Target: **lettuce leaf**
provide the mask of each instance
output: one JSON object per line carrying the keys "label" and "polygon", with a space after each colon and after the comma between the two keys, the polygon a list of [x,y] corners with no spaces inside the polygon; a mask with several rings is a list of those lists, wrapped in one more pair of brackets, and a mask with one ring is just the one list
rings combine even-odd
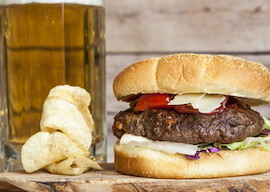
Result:
{"label": "lettuce leaf", "polygon": [[268,118],[263,117],[265,124],[264,125],[264,129],[266,129],[270,130],[270,120],[266,119]]}
{"label": "lettuce leaf", "polygon": [[253,147],[258,144],[261,144],[264,149],[270,152],[270,150],[267,144],[266,145],[266,141],[270,140],[270,136],[266,136],[268,137],[247,137],[244,141],[231,143],[229,144],[214,143],[214,146],[219,147],[221,149],[228,148],[226,149],[235,150],[240,150],[247,149]]}
{"label": "lettuce leaf", "polygon": [[[267,144],[266,145],[266,141],[270,140],[270,136],[268,135],[269,136],[251,137],[247,137],[244,141],[231,143],[229,144],[214,143],[214,146],[219,148],[222,149],[226,148],[232,150],[238,150],[247,149],[255,146],[260,144],[264,149],[270,152],[270,150]],[[270,120],[266,119],[268,118],[263,117],[265,123],[264,125],[264,129],[270,130]]]}

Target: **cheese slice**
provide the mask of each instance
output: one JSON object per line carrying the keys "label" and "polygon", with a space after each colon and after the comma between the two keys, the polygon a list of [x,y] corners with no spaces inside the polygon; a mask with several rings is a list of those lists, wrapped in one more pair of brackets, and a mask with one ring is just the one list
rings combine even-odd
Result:
{"label": "cheese slice", "polygon": [[121,138],[119,142],[120,145],[125,145],[142,147],[149,148],[154,150],[161,151],[171,154],[175,154],[178,153],[180,154],[191,155],[191,156],[195,155],[198,149],[198,146],[196,145],[181,143],[166,141],[154,141],[141,136],[136,136],[129,134],[125,133]]}
{"label": "cheese slice", "polygon": [[198,109],[200,113],[210,113],[221,106],[221,104],[226,98],[226,97],[222,95],[212,94],[213,95],[207,94],[199,100],[196,101],[191,103],[191,104],[194,109]]}
{"label": "cheese slice", "polygon": [[190,94],[176,95],[173,100],[170,101],[168,105],[182,105],[191,103],[199,100],[207,94],[201,93],[193,93],[195,94]]}
{"label": "cheese slice", "polygon": [[170,101],[168,105],[178,105],[191,104],[194,109],[198,109],[200,113],[210,113],[221,106],[221,103],[227,98],[223,95],[213,94],[209,94],[198,93],[194,94],[190,94],[176,95],[174,99]]}

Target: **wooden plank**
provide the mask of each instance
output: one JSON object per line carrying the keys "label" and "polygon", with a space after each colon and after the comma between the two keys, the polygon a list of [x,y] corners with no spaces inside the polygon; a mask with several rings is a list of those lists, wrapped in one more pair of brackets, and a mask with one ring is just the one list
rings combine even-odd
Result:
{"label": "wooden plank", "polygon": [[229,0],[225,1],[221,0],[199,0],[167,0],[166,2],[163,0],[120,0],[116,1],[106,1],[106,44],[107,52],[180,52],[188,52],[192,51],[201,52],[270,52],[270,11],[270,1],[266,0],[253,1],[249,0]]}
{"label": "wooden plank", "polygon": [[25,191],[25,190],[18,188],[17,187],[6,182],[4,182],[0,181],[0,192],[20,192]]}
{"label": "wooden plank", "polygon": [[130,191],[164,191],[166,188],[166,191],[198,191],[202,192],[209,191],[254,191],[252,192],[261,191],[270,191],[270,172],[261,174],[237,177],[233,177],[210,179],[181,179],[177,180],[173,179],[160,179],[137,177],[124,175],[115,171],[113,164],[103,164],[104,171],[90,171],[77,176],[67,176],[52,174],[42,171],[37,172],[32,174],[28,174],[23,171],[18,172],[0,173],[0,180],[8,182],[18,187],[27,191],[78,191],[76,192],[85,191],[109,191],[113,192]]}

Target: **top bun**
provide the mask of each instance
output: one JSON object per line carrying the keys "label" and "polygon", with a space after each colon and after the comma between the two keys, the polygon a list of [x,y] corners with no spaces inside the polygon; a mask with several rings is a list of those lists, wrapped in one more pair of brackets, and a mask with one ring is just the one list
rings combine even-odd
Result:
{"label": "top bun", "polygon": [[259,63],[250,61],[236,57],[227,55],[217,55],[217,56],[202,54],[177,54],[159,58],[152,58],[140,61],[133,64],[118,74],[114,81],[113,86],[114,94],[118,100],[123,100],[131,95],[151,93],[164,93],[173,94],[196,93],[221,94],[239,97],[244,102],[250,105],[257,105],[270,103],[270,72],[265,66]]}

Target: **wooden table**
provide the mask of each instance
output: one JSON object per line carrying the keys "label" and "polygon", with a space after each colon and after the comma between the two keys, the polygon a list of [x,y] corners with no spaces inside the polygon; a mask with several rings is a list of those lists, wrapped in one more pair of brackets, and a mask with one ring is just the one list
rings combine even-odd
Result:
{"label": "wooden table", "polygon": [[202,192],[215,191],[242,191],[251,192],[260,191],[265,192],[270,191],[270,172],[261,174],[237,177],[224,178],[208,179],[181,179],[177,180],[171,179],[162,179],[146,178],[124,175],[115,171],[113,164],[103,164],[104,171],[89,171],[83,174],[76,176],[67,176],[51,174],[44,171],[36,172],[32,174],[28,174],[23,171],[4,173],[0,173],[0,181],[4,181],[13,184],[0,183],[0,190],[5,191],[24,191],[13,186],[14,185],[28,191],[96,191],[94,192],[103,191],[113,191],[117,192],[126,191],[164,191],[165,188],[168,191],[198,191]]}
{"label": "wooden table", "polygon": [[25,190],[18,188],[13,185],[10,184],[6,182],[2,182],[1,180],[0,185],[0,192],[20,192],[25,191]]}

